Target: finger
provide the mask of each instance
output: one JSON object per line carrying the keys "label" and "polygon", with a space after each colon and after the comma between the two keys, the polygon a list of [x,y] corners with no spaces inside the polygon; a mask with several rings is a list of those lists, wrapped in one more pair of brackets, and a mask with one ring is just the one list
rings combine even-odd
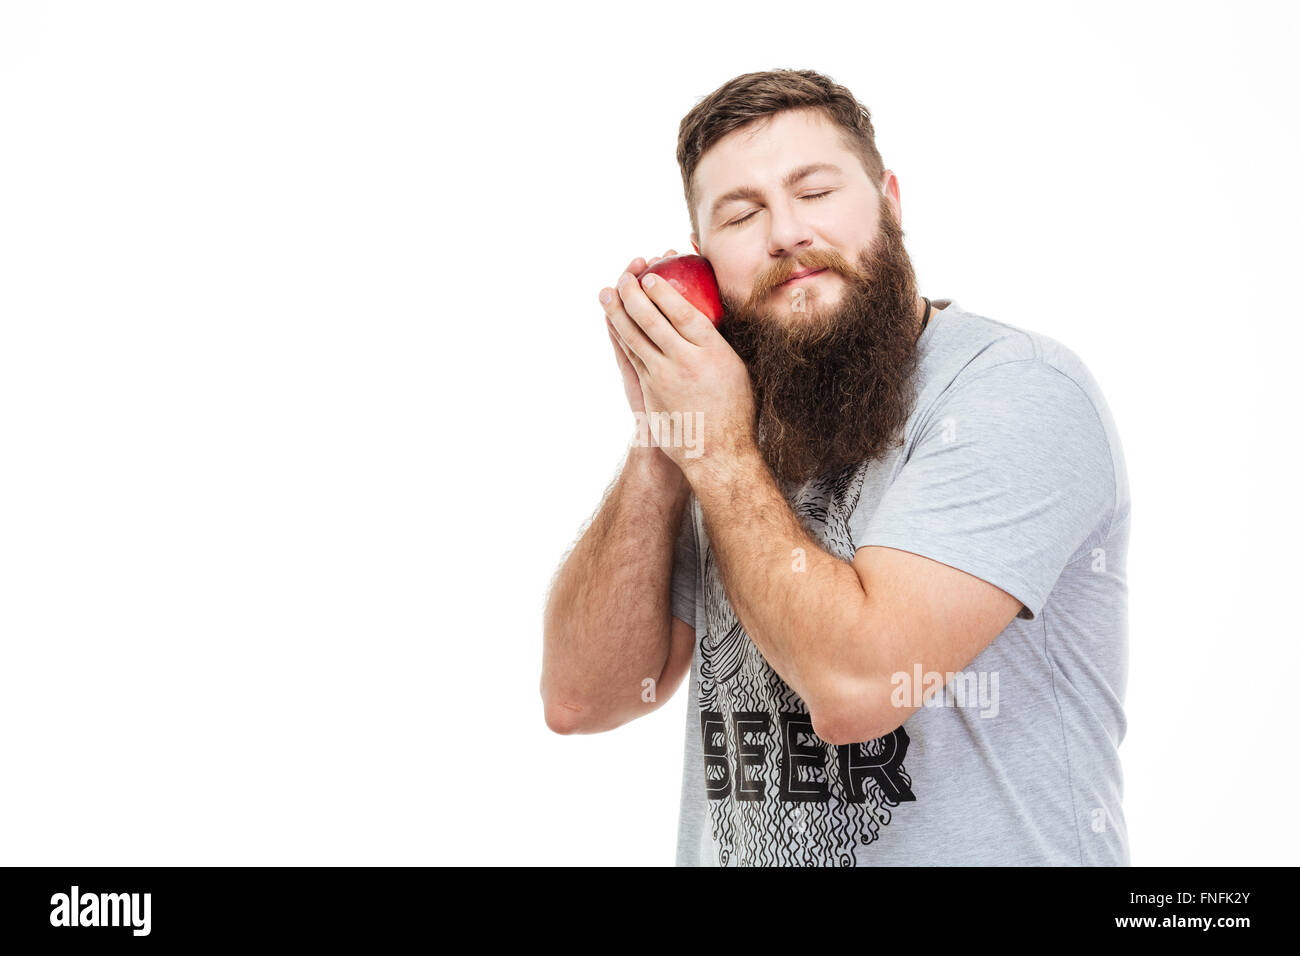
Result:
{"label": "finger", "polygon": [[675,330],[680,340],[696,346],[704,346],[719,334],[711,321],[681,294],[675,280],[655,281],[647,286],[644,279],[641,284],[644,293]]}
{"label": "finger", "polygon": [[619,336],[608,317],[606,321],[611,340],[615,345],[616,350],[620,355],[620,365],[629,367],[640,381],[648,372],[645,366],[626,345]]}
{"label": "finger", "polygon": [[631,364],[627,357],[627,347],[622,341],[607,315],[605,320],[609,336],[615,347],[616,355],[621,364]]}
{"label": "finger", "polygon": [[[709,321],[678,292],[677,281],[653,274],[641,278],[637,289],[626,288],[625,306],[629,314],[664,355],[675,362],[685,359],[690,346],[704,346],[716,333]],[[702,321],[708,324],[708,328],[698,325]],[[653,368],[653,362],[646,361]],[[638,292],[644,303],[637,296]]]}
{"label": "finger", "polygon": [[630,361],[627,357],[625,348],[619,339],[608,319],[606,319],[608,334],[621,372],[626,368],[632,368]]}
{"label": "finger", "polygon": [[618,288],[625,312],[655,349],[654,353],[648,353],[639,347],[639,341],[615,322],[621,334],[653,372],[665,357],[675,361],[681,360],[685,355],[684,347],[687,343],[650,297],[647,290],[669,284],[661,276],[647,275],[638,281],[635,277],[624,276]]}
{"label": "finger", "polygon": [[[635,356],[645,367],[654,368],[664,359],[664,355],[636,321],[628,313],[622,290],[626,290],[626,296],[640,296],[640,308],[654,310],[654,306],[641,291],[636,278],[627,272],[619,278],[618,286],[613,292],[608,303],[602,303],[607,314],[621,340],[629,349],[629,358]],[[666,326],[668,322],[660,315],[658,320]]]}
{"label": "finger", "polygon": [[[628,362],[632,363],[635,348],[640,348],[647,354],[658,351],[656,347],[647,339],[633,320],[627,315],[617,289],[606,288],[601,290],[600,299],[606,323],[624,354]],[[620,281],[635,282],[628,273],[624,273]]]}

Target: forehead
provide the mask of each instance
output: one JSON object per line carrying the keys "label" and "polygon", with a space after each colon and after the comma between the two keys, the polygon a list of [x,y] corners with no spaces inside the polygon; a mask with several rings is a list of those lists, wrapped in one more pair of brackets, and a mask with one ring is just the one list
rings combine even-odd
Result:
{"label": "forehead", "polygon": [[842,130],[818,110],[791,110],[755,121],[722,137],[704,153],[695,170],[697,193],[706,211],[714,197],[737,187],[775,185],[788,170],[798,166],[819,162],[829,162],[839,166],[847,173],[863,172],[858,157],[844,145]]}

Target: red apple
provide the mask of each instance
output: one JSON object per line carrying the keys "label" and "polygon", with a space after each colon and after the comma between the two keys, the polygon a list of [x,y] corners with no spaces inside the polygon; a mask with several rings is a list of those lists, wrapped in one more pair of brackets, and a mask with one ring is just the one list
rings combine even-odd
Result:
{"label": "red apple", "polygon": [[708,260],[698,255],[678,255],[659,260],[642,273],[641,278],[648,274],[654,274],[667,280],[689,302],[708,318],[716,328],[721,324],[723,317],[723,308],[714,272]]}

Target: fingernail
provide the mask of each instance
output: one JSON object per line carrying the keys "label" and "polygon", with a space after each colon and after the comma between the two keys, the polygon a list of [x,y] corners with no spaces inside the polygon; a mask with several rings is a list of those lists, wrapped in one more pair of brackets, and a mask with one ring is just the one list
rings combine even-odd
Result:
{"label": "fingernail", "polygon": [[612,292],[608,289],[603,289],[599,295],[600,302],[603,304],[608,304],[612,298]]}
{"label": "fingernail", "polygon": [[643,288],[651,288],[655,284],[657,280],[655,275],[652,274],[645,277],[642,281]]}

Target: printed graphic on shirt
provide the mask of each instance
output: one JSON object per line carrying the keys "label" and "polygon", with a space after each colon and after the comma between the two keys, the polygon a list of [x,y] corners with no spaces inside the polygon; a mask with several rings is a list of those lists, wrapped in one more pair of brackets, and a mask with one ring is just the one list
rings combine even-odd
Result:
{"label": "printed graphic on shirt", "polygon": [[[903,763],[910,740],[902,727],[879,739],[837,747],[816,736],[806,706],[764,659],[739,622],[725,592],[714,555],[704,533],[704,598],[707,630],[700,643],[699,704],[709,812],[720,866],[855,866],[855,852],[877,840],[899,804],[917,800]],[[859,465],[785,492],[803,526],[829,553],[851,562],[854,551],[848,520],[859,500],[868,465]]]}

